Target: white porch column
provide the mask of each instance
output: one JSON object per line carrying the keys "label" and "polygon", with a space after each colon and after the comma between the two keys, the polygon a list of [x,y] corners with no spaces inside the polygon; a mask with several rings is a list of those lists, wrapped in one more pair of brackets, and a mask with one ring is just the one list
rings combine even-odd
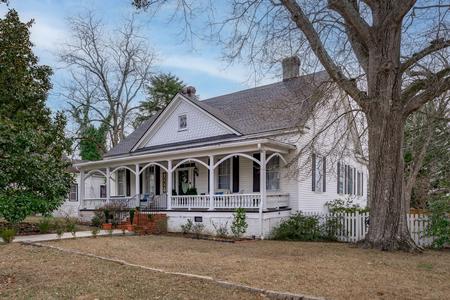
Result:
{"label": "white porch column", "polygon": [[140,184],[139,163],[136,163],[135,166],[135,187],[136,201],[138,207],[140,204]]}
{"label": "white porch column", "polygon": [[214,210],[214,189],[215,185],[214,170],[214,157],[215,156],[211,155],[209,157],[209,195],[210,201],[209,206],[209,210]]}
{"label": "white porch column", "polygon": [[261,162],[260,169],[260,198],[261,196],[259,209],[260,219],[260,236],[262,240],[264,238],[263,219],[263,211],[266,207],[266,152],[265,150],[261,150],[260,155],[260,164]]}
{"label": "white porch column", "polygon": [[85,199],[85,171],[81,169],[80,171],[80,175],[79,192],[79,196],[81,207],[86,208],[85,205],[84,201]]}
{"label": "white porch column", "polygon": [[110,201],[110,196],[111,192],[110,187],[110,176],[111,176],[110,172],[110,168],[108,167],[107,166],[106,173],[106,200],[108,204]]}
{"label": "white porch column", "polygon": [[173,182],[172,171],[172,161],[170,160],[168,160],[167,183],[167,209],[170,210],[172,209],[172,202],[171,204],[172,196],[172,191],[173,185],[172,180]]}

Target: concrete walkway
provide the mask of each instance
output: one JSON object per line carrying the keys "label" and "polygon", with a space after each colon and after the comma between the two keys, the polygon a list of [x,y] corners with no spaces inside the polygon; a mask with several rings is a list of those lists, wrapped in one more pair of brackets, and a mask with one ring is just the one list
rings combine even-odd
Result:
{"label": "concrete walkway", "polygon": [[[53,234],[44,234],[32,235],[20,236],[16,236],[13,242],[40,242],[58,240],[60,239],[54,232]],[[75,238],[84,238],[93,236],[91,231],[77,231],[75,237]],[[73,239],[74,237],[71,233],[65,232],[61,237],[61,239],[69,239]],[[96,236],[106,236],[110,234],[108,230],[101,230]],[[123,235],[122,230],[115,229],[117,230],[113,230],[113,235]],[[126,234],[128,235],[133,234],[128,232]]]}

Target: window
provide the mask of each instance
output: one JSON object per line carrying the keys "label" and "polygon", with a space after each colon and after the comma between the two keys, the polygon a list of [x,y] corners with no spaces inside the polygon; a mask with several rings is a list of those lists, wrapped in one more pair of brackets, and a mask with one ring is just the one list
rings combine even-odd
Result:
{"label": "window", "polygon": [[105,198],[107,197],[106,192],[106,185],[100,185],[100,198]]}
{"label": "window", "polygon": [[337,168],[337,190],[338,194],[345,194],[363,196],[363,172],[357,171],[356,168],[338,161]]}
{"label": "window", "polygon": [[312,158],[312,191],[321,192],[326,192],[326,158],[322,156],[319,156],[313,153]]}
{"label": "window", "polygon": [[69,201],[77,202],[78,200],[78,184],[72,184],[70,190],[69,197]]}
{"label": "window", "polygon": [[266,186],[267,190],[272,191],[276,191],[280,190],[280,160],[278,156],[275,156],[268,162],[266,170]]}
{"label": "window", "polygon": [[186,130],[187,128],[187,115],[185,114],[178,116],[178,129],[181,130]]}
{"label": "window", "polygon": [[118,196],[125,196],[125,192],[126,186],[125,187],[126,178],[126,174],[125,170],[122,169],[117,171],[117,183],[118,187],[117,192],[118,192]]}
{"label": "window", "polygon": [[218,189],[230,189],[230,180],[231,168],[230,159],[227,159],[219,165],[218,174]]}

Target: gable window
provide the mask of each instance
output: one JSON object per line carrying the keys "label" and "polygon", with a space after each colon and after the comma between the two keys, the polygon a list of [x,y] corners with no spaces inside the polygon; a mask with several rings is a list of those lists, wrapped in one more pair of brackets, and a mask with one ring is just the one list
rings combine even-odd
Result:
{"label": "gable window", "polygon": [[122,169],[117,171],[117,184],[118,188],[117,190],[118,196],[125,196],[125,192],[126,186],[125,187],[126,177],[126,173],[124,169]]}
{"label": "gable window", "polygon": [[178,116],[178,130],[186,130],[187,128],[187,115],[185,114]]}
{"label": "gable window", "polygon": [[231,170],[230,159],[227,159],[220,164],[218,168],[218,189],[230,189],[230,182]]}
{"label": "gable window", "polygon": [[69,201],[73,202],[77,202],[78,200],[78,184],[72,184],[70,190],[69,197]]}
{"label": "gable window", "polygon": [[277,155],[268,162],[266,170],[266,187],[268,191],[276,191],[280,190],[280,159]]}
{"label": "gable window", "polygon": [[314,154],[312,154],[312,191],[321,192],[326,192],[326,157],[321,156]]}

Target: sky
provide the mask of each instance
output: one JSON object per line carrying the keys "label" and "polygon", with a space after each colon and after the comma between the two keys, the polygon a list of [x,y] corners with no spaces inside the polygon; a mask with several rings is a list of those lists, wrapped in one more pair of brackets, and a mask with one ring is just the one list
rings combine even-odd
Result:
{"label": "sky", "polygon": [[[169,72],[177,76],[187,84],[195,87],[201,99],[204,99],[272,82],[276,80],[272,74],[256,83],[248,80],[252,69],[244,64],[235,64],[230,66],[221,59],[222,50],[220,46],[213,43],[200,41],[184,42],[179,23],[175,22],[167,22],[172,13],[167,9],[159,12],[156,17],[151,18],[148,13],[142,12],[138,14],[137,19],[142,27],[142,33],[146,38],[150,46],[156,51],[158,59],[154,67],[154,73]],[[67,18],[91,11],[105,22],[107,26],[114,27],[118,21],[137,11],[131,4],[131,0],[10,0],[9,8],[17,10],[22,21],[36,20],[31,30],[31,39],[35,46],[34,51],[39,58],[41,63],[51,66],[55,73],[52,78],[54,88],[49,96],[48,105],[54,111],[63,109],[67,107],[65,101],[58,95],[62,85],[67,78],[67,71],[57,60],[57,52],[70,37]],[[0,5],[0,14],[2,18],[7,11],[6,5]]]}

